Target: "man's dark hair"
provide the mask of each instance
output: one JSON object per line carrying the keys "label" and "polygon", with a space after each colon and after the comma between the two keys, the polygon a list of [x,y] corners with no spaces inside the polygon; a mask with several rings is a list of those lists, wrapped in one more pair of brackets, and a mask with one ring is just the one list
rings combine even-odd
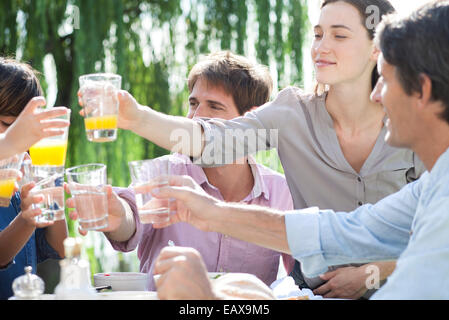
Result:
{"label": "man's dark hair", "polygon": [[192,92],[194,85],[198,79],[204,79],[209,85],[221,87],[233,97],[234,102],[237,107],[239,114],[242,115],[253,107],[262,105],[269,101],[273,85],[271,76],[268,67],[253,62],[242,56],[234,54],[229,51],[222,51],[210,54],[194,66],[190,72],[188,78],[188,83],[189,91]]}
{"label": "man's dark hair", "polygon": [[396,75],[404,91],[409,95],[416,92],[421,93],[422,75],[426,75],[431,79],[432,85],[431,97],[433,101],[439,101],[444,104],[445,108],[440,117],[449,123],[449,1],[445,0],[432,2],[420,8],[409,16],[404,18],[389,16],[379,25],[376,38],[376,42],[382,53],[386,62],[396,67]]}
{"label": "man's dark hair", "polygon": [[22,111],[31,99],[37,96],[42,96],[43,92],[36,74],[38,73],[27,64],[19,62],[13,59],[0,57],[0,115],[17,117]]}

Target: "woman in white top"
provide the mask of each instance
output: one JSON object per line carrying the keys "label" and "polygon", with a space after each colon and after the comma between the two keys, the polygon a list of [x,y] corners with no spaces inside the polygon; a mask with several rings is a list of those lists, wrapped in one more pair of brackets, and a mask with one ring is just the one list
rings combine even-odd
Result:
{"label": "woman in white top", "polygon": [[[231,120],[205,119],[192,120],[158,113],[150,108],[139,105],[131,95],[124,90],[119,93],[120,107],[118,124],[120,128],[130,130],[167,149],[201,159],[203,166],[224,165],[223,158],[233,162],[248,153],[277,147],[296,209],[313,206],[341,211],[350,211],[365,203],[375,203],[387,195],[397,191],[405,184],[418,178],[424,167],[411,151],[388,146],[384,141],[386,116],[382,105],[371,101],[370,96],[378,77],[376,66],[378,52],[373,43],[375,25],[383,15],[394,10],[388,0],[328,0],[323,3],[318,23],[314,26],[315,38],[311,50],[317,80],[322,90],[325,84],[327,89],[308,94],[297,88],[290,87],[281,91],[275,100],[242,117]],[[299,269],[293,274],[302,286],[308,286],[325,297],[354,298],[367,297],[372,293],[367,285],[368,270],[377,270],[374,276],[383,281],[394,270],[395,262],[370,263],[376,269],[358,265],[333,268],[321,278],[304,279]],[[241,134],[246,130],[258,134],[259,143],[250,143],[250,139]],[[224,143],[230,131],[235,133],[234,138],[238,143]],[[265,132],[276,131],[275,139]]]}

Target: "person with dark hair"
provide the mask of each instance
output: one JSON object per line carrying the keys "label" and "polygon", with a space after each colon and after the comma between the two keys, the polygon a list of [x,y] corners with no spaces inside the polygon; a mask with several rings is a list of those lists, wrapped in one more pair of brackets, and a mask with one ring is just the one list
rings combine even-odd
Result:
{"label": "person with dark hair", "polygon": [[[39,208],[33,209],[32,205],[44,200],[42,195],[30,196],[30,190],[36,185],[32,182],[22,186],[20,192],[16,192],[11,199],[9,207],[0,207],[0,299],[7,299],[13,295],[12,284],[15,278],[24,274],[24,266],[31,266],[34,274],[37,269],[37,264],[49,258],[59,259],[64,257],[63,241],[67,236],[67,226],[65,220],[46,223],[37,223],[34,218],[42,212]],[[0,140],[0,148],[2,157],[7,157],[24,152],[35,143],[46,137],[62,134],[62,129],[70,124],[65,120],[56,119],[48,120],[68,113],[68,109],[63,107],[52,108],[35,114],[36,109],[46,104],[41,87],[34,71],[30,66],[12,59],[0,58],[0,132],[3,136]]]}
{"label": "person with dark hair", "polygon": [[[207,195],[188,177],[172,176],[169,182],[171,186],[154,190],[153,194],[159,198],[176,198],[178,206],[177,213],[168,224],[184,221],[209,231],[219,232],[283,252],[290,253],[301,262],[304,273],[309,276],[315,276],[327,271],[328,266],[358,261],[397,260],[396,267],[385,283],[371,298],[376,299],[449,299],[449,279],[447,275],[449,268],[449,187],[449,120],[447,116],[449,108],[449,65],[446,60],[449,52],[449,0],[430,2],[406,17],[392,16],[384,19],[378,30],[376,41],[381,51],[378,60],[379,80],[370,98],[385,108],[387,115],[385,140],[392,146],[412,149],[422,160],[427,170],[420,179],[405,186],[399,191],[374,204],[366,204],[349,213],[316,208],[283,212],[258,207],[223,203]],[[201,258],[179,250],[179,254],[167,251],[162,252],[154,271],[166,275],[165,279],[172,279],[178,274],[176,256],[187,258],[183,263],[184,273],[193,268],[192,262]],[[172,283],[171,289],[161,284],[161,295],[167,299],[176,294],[178,288]],[[374,286],[380,279],[379,270],[372,269],[369,280]],[[211,288],[204,286],[208,292],[202,292],[201,297],[218,298]],[[205,274],[195,274],[196,282],[204,280]]]}
{"label": "person with dark hair", "polygon": [[[388,0],[329,0],[323,2],[319,19],[313,28],[315,37],[312,44],[311,53],[319,86],[315,93],[308,93],[296,87],[289,87],[281,91],[274,100],[257,109],[231,120],[197,118],[193,121],[165,115],[139,105],[126,91],[120,96],[119,127],[132,131],[165,148],[195,157],[195,162],[206,168],[220,166],[227,163],[222,158],[237,159],[257,151],[277,148],[296,209],[314,206],[341,211],[350,211],[367,203],[374,203],[397,191],[404,185],[417,179],[425,169],[421,162],[411,150],[395,148],[386,144],[384,138],[387,132],[385,125],[385,111],[379,103],[370,101],[370,95],[378,76],[376,67],[378,52],[373,42],[374,28],[382,16],[395,11]],[[367,269],[374,264],[364,265],[332,266],[323,278],[317,277],[312,279],[304,276],[298,262],[292,275],[300,287],[318,289],[317,294],[356,299],[370,296],[374,291],[366,288]],[[381,271],[382,280],[394,270],[394,262],[378,262],[374,263]],[[172,134],[175,130],[188,132],[181,139],[174,139]],[[257,136],[256,143],[252,143],[243,132]],[[233,135],[234,143],[226,144],[228,135]]]}
{"label": "person with dark hair", "polygon": [[[281,253],[212,232],[206,233],[187,224],[181,224],[164,229],[154,229],[151,224],[142,224],[138,216],[133,191],[129,189],[116,189],[110,198],[109,217],[110,226],[102,230],[115,249],[126,252],[133,250],[138,246],[138,255],[140,262],[140,271],[149,274],[148,290],[155,290],[155,285],[152,277],[155,259],[163,247],[171,240],[177,245],[195,247],[205,258],[205,264],[209,272],[241,272],[254,274],[266,284],[270,284],[277,279]],[[188,77],[189,103],[187,118],[194,119],[201,117],[211,118],[230,119],[243,115],[268,101],[272,88],[272,80],[267,67],[253,62],[246,58],[228,51],[211,53],[202,59],[191,69]],[[283,175],[255,162],[254,157],[246,157],[226,166],[214,168],[203,168],[194,164],[190,158],[178,153],[157,158],[160,163],[167,162],[171,173],[191,176],[208,194],[228,202],[239,202],[259,205],[281,210],[293,210],[293,201],[286,181]],[[288,273],[292,270],[294,262],[290,255],[283,255],[283,264]],[[75,206],[71,198],[67,202],[68,207]],[[72,219],[77,219],[76,210],[71,213]]]}
{"label": "person with dark hair", "polygon": [[62,133],[61,125],[66,126],[67,124],[58,120],[48,120],[48,119],[61,115],[61,109],[56,108],[35,114],[34,110],[45,105],[45,99],[42,98],[42,90],[34,70],[28,65],[8,58],[0,57],[0,148],[0,159],[4,159],[26,151],[34,144],[43,138],[58,135]]}

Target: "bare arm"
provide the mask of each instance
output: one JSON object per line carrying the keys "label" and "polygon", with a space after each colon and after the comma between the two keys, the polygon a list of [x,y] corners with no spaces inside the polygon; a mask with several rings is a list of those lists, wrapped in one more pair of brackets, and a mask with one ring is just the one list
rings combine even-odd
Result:
{"label": "bare arm", "polygon": [[136,226],[132,211],[128,203],[123,199],[117,196],[117,199],[120,203],[122,207],[122,218],[120,223],[116,230],[108,232],[104,232],[105,236],[111,240],[121,242],[127,241],[132,237],[136,230]]}
{"label": "bare arm", "polygon": [[[253,205],[221,202],[209,195],[189,176],[171,176],[169,179],[169,184],[174,187],[167,187],[156,190],[152,190],[153,195],[159,198],[176,198],[176,214],[170,216],[170,222],[152,225],[155,228],[163,228],[171,224],[183,221],[187,222],[204,231],[213,231],[229,235],[235,238],[249,242],[278,251],[286,253],[290,253],[286,232],[285,219],[285,214],[280,211],[274,209]],[[135,188],[135,192],[145,192],[144,187],[143,189]]]}
{"label": "bare arm", "polygon": [[155,111],[148,107],[139,106],[139,120],[132,126],[129,129],[140,136],[170,151],[184,154],[188,156],[197,157],[201,156],[203,148],[203,140],[202,127],[195,121],[184,117],[172,116]]}
{"label": "bare arm", "polygon": [[61,258],[64,258],[65,255],[63,243],[64,239],[68,237],[67,225],[65,220],[55,221],[53,225],[46,228],[45,235],[47,241],[52,248],[56,250]]}
{"label": "bare arm", "polygon": [[17,255],[27,242],[35,230],[35,227],[23,218],[22,215],[18,215],[10,224],[7,228],[0,232],[0,267],[4,267],[13,260],[16,255]]}

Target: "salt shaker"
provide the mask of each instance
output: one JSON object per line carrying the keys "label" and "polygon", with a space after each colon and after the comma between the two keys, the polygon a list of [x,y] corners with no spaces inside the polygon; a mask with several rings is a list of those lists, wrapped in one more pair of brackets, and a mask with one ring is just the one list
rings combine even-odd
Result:
{"label": "salt shaker", "polygon": [[32,267],[27,265],[24,269],[25,271],[25,275],[18,277],[13,281],[12,288],[14,293],[14,297],[19,300],[38,300],[43,293],[45,288],[44,282],[41,278],[36,275],[32,274]]}

